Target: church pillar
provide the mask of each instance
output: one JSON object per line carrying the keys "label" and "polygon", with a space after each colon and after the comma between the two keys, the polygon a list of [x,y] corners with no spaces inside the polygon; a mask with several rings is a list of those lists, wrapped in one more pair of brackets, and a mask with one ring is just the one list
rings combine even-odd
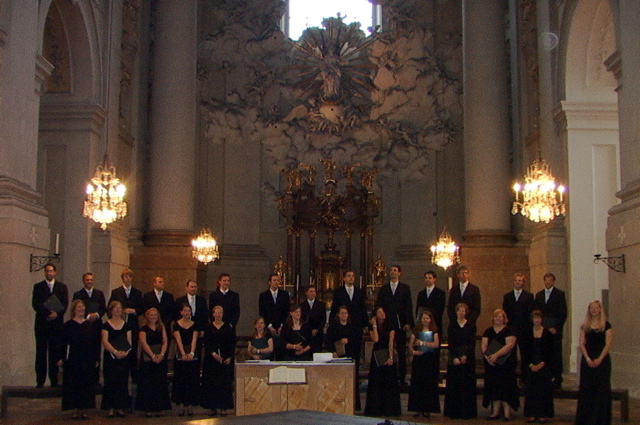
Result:
{"label": "church pillar", "polygon": [[[640,343],[640,334],[629,330],[637,328],[639,323],[638,316],[634,308],[634,302],[640,298],[640,288],[637,283],[640,278],[640,230],[638,224],[640,220],[640,149],[638,138],[640,131],[640,102],[640,69],[636,66],[640,61],[640,46],[637,42],[637,23],[640,16],[640,2],[619,2],[619,51],[606,61],[609,68],[618,78],[619,143],[620,151],[621,189],[616,195],[621,203],[610,209],[606,239],[608,256],[616,256],[625,255],[626,271],[622,273],[609,270],[609,306],[628,306],[632,308],[609,308],[608,314],[613,326],[626,326],[628,330],[624,334],[624,338],[616,338],[612,353],[612,360],[615,366],[612,372],[613,387],[628,388],[632,394],[638,394],[640,390],[640,372],[637,367],[640,360],[640,354],[637,349]],[[587,306],[580,306],[585,312]]]}
{"label": "church pillar", "polygon": [[158,0],[155,4],[155,12],[151,99],[150,150],[149,228],[145,238],[145,246],[137,248],[132,256],[131,265],[135,272],[134,283],[142,286],[143,291],[150,290],[150,279],[158,273],[166,278],[168,291],[179,294],[183,292],[186,278],[195,279],[197,262],[191,258],[189,243],[195,233],[193,219],[194,215],[196,114],[197,0]]}
{"label": "church pillar", "polygon": [[38,119],[43,80],[51,73],[53,66],[38,53],[41,36],[38,32],[38,2],[29,2],[12,7],[3,5],[2,18],[0,22],[0,66],[2,73],[0,80],[0,133],[0,231],[0,286],[3,292],[0,298],[0,333],[3,338],[4,353],[0,358],[0,385],[35,385],[34,360],[35,345],[33,327],[35,313],[31,307],[31,292],[32,284],[44,278],[43,271],[30,272],[30,254],[41,256],[52,255],[56,236],[51,234],[47,211],[42,207],[42,196],[37,187]]}
{"label": "church pillar", "polygon": [[463,3],[464,129],[464,179],[465,183],[466,227],[461,253],[462,260],[471,270],[471,280],[481,287],[484,313],[480,316],[478,330],[489,324],[490,311],[499,306],[502,294],[510,288],[513,273],[527,268],[526,258],[520,250],[513,250],[513,236],[510,230],[510,206],[511,202],[509,150],[510,146],[508,64],[505,37],[505,20],[508,3],[504,0],[468,0]]}

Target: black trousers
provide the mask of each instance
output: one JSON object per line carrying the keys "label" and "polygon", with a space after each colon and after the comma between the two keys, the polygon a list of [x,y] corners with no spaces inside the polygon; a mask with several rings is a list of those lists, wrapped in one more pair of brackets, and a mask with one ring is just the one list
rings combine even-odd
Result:
{"label": "black trousers", "polygon": [[557,385],[561,384],[563,381],[562,373],[563,375],[563,366],[562,343],[563,335],[559,333],[553,335],[552,355],[550,364],[550,368],[554,382]]}
{"label": "black trousers", "polygon": [[35,360],[36,384],[40,386],[44,385],[48,373],[51,386],[58,385],[58,375],[59,369],[56,363],[62,358],[62,325],[55,323],[49,323],[35,330],[36,349]]}

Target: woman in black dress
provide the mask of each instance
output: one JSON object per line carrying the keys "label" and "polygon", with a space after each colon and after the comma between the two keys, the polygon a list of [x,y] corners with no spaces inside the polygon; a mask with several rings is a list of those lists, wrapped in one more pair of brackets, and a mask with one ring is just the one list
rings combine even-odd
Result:
{"label": "woman in black dress", "polygon": [[508,321],[506,313],[501,308],[493,311],[493,326],[486,329],[482,337],[481,346],[484,359],[485,379],[483,406],[487,407],[491,406],[491,415],[486,419],[491,420],[499,419],[501,410],[505,420],[511,420],[511,410],[517,410],[520,404],[516,370],[517,362],[516,356],[511,354],[516,342],[516,337],[512,328],[507,325]]}
{"label": "woman in black dress", "polygon": [[199,356],[196,355],[199,332],[196,325],[191,316],[192,314],[191,306],[187,303],[180,304],[180,312],[181,318],[174,323],[173,330],[173,334],[176,344],[176,358],[174,364],[174,368],[172,392],[172,401],[179,406],[183,405],[178,416],[193,416],[193,411],[191,407],[199,404],[198,392],[193,390],[199,386]]}
{"label": "woman in black dress", "polygon": [[125,322],[122,312],[123,308],[119,301],[111,301],[107,310],[108,320],[104,323],[102,331],[102,344],[104,349],[103,358],[103,369],[104,383],[101,409],[109,411],[107,417],[112,418],[116,416],[124,417],[124,410],[131,408],[131,399],[129,395],[128,379],[129,375],[129,363],[127,356],[131,349],[131,330],[129,324]]}
{"label": "woman in black dress", "polygon": [[459,419],[477,418],[476,372],[475,364],[476,326],[467,320],[468,306],[464,303],[458,303],[455,307],[456,321],[449,324],[448,335],[449,362],[447,370],[446,387],[444,407],[444,415],[450,418]]}
{"label": "woman in black dress", "polygon": [[76,409],[71,419],[89,419],[84,410],[95,408],[95,383],[93,376],[97,360],[93,348],[97,339],[92,323],[85,319],[85,303],[81,300],[74,300],[71,305],[71,319],[64,324],[63,331],[63,353],[67,355],[60,363],[63,367],[62,411]]}
{"label": "woman in black dress", "polygon": [[412,356],[412,368],[408,402],[408,410],[416,412],[416,416],[430,417],[430,413],[440,413],[439,390],[438,386],[439,376],[439,352],[440,338],[433,314],[427,310],[422,313],[418,323],[411,334],[408,346]]}
{"label": "woman in black dress", "polygon": [[272,355],[274,348],[274,343],[270,333],[266,328],[266,326],[264,318],[260,316],[254,322],[254,331],[248,344],[247,351],[250,358],[254,360],[268,360]]}
{"label": "woman in black dress", "polygon": [[141,351],[140,362],[138,372],[138,386],[136,400],[136,409],[146,413],[147,418],[153,415],[158,416],[164,410],[170,410],[171,406],[168,388],[166,354],[168,346],[168,338],[159,311],[155,308],[150,308],[144,314],[146,324],[139,329],[139,340]]}
{"label": "woman in black dress", "polygon": [[[364,412],[366,416],[386,417],[391,416],[401,416],[400,396],[398,380],[398,374],[394,360],[395,331],[393,323],[386,320],[386,313],[382,307],[376,307],[370,322],[370,337],[374,343],[372,355],[369,367],[369,373],[366,404]],[[398,347],[404,353],[405,347]]]}
{"label": "woman in black dress", "polygon": [[313,354],[310,346],[312,335],[310,326],[306,323],[302,323],[301,318],[301,306],[293,304],[290,308],[289,316],[282,328],[281,335],[282,342],[286,352],[285,357],[286,361],[311,361]]}
{"label": "woman in black dress", "polygon": [[525,384],[525,396],[524,415],[528,418],[527,422],[532,423],[536,422],[545,423],[554,415],[553,388],[552,375],[549,365],[552,358],[553,336],[543,325],[543,318],[541,310],[534,310],[531,314],[533,326],[523,342],[524,350],[522,360],[528,366],[525,370],[524,380]]}
{"label": "woman in black dress", "polygon": [[204,353],[205,357],[203,365],[201,392],[202,397],[201,406],[211,410],[210,416],[217,416],[219,408],[221,416],[226,416],[226,409],[233,409],[233,374],[236,337],[234,330],[229,324],[222,321],[224,312],[222,306],[214,306],[212,310],[213,322],[206,327],[204,335]]}
{"label": "woman in black dress", "polygon": [[[325,339],[325,350],[333,353],[334,358],[344,357],[354,359],[359,359],[360,342],[362,338],[362,330],[354,326],[351,322],[349,315],[349,309],[345,306],[339,307],[334,321],[328,327]],[[360,395],[358,389],[359,365],[359,361],[354,361],[355,365],[356,379],[354,383],[355,405],[355,410],[360,410],[361,406]]]}
{"label": "woman in black dress", "polygon": [[606,319],[606,315],[600,301],[595,300],[590,303],[585,320],[580,331],[580,348],[582,355],[580,369],[580,379],[578,400],[575,423],[577,425],[611,425],[612,409],[611,386],[611,359],[609,355],[613,339],[613,332],[610,324]]}

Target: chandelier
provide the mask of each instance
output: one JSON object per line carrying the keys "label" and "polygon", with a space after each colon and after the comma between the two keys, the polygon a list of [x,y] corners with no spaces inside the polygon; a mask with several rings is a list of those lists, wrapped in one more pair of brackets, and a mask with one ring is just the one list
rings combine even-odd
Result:
{"label": "chandelier", "polygon": [[561,185],[557,186],[549,165],[543,159],[536,159],[528,168],[525,177],[524,187],[520,183],[516,183],[513,187],[515,194],[515,200],[512,207],[512,214],[520,213],[534,222],[543,222],[548,223],[557,216],[566,214],[566,208],[562,198],[565,191],[565,187]]}
{"label": "chandelier", "polygon": [[193,257],[206,265],[206,264],[219,258],[219,249],[216,240],[212,236],[209,230],[205,228],[202,231],[199,236],[191,241],[193,249],[192,252]]}
{"label": "chandelier", "polygon": [[86,193],[86,200],[84,201],[83,216],[90,218],[96,222],[101,224],[101,229],[106,231],[107,225],[127,215],[127,204],[124,200],[124,196],[126,192],[126,188],[116,176],[116,171],[114,166],[109,163],[107,154],[105,154],[102,164],[99,164],[94,175],[87,186]]}
{"label": "chandelier", "polygon": [[431,246],[430,248],[432,255],[431,262],[441,267],[445,270],[451,266],[459,262],[459,248],[453,240],[450,234],[447,232],[445,227],[442,232],[439,239],[436,244]]}

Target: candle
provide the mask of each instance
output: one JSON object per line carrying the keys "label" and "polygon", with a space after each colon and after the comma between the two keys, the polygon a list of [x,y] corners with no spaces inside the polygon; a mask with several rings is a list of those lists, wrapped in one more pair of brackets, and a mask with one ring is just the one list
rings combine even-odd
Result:
{"label": "candle", "polygon": [[56,233],[55,245],[55,249],[54,253],[55,255],[59,254],[59,238],[60,234],[58,233]]}

